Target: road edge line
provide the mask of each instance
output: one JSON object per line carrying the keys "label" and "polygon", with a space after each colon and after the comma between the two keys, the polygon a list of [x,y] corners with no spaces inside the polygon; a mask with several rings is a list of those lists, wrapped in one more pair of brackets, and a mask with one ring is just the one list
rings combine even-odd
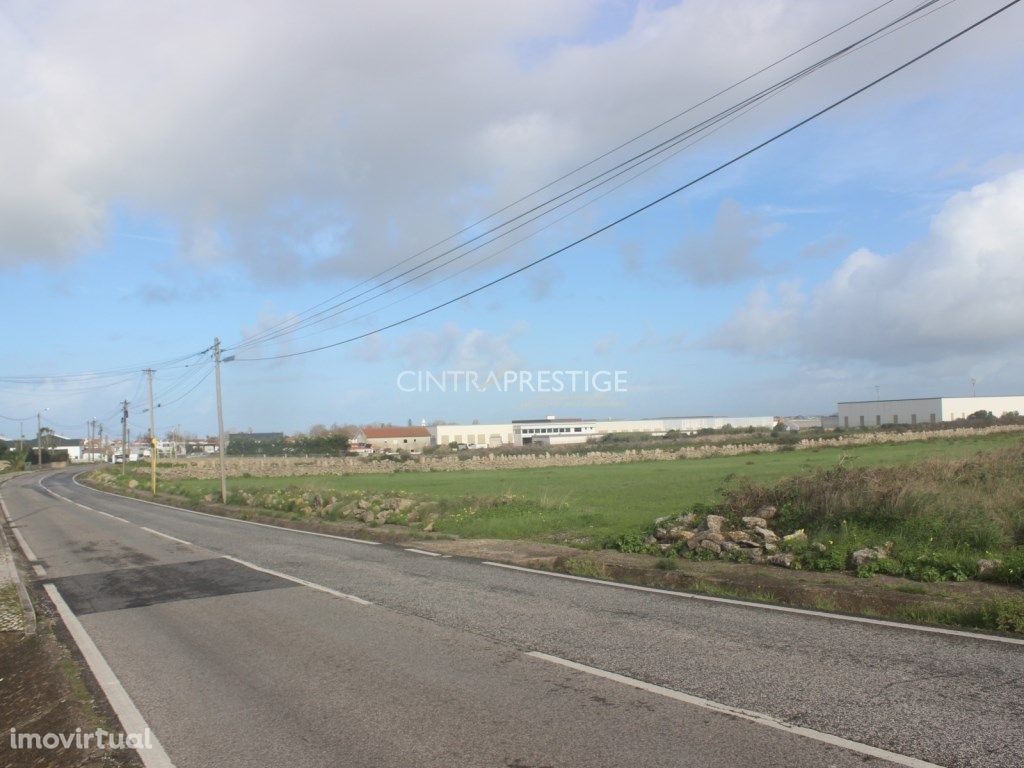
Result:
{"label": "road edge line", "polygon": [[868,756],[911,768],[943,768],[937,764],[880,748],[781,720],[764,713],[734,707],[658,685],[537,651],[528,651],[525,655],[570,669],[646,691],[714,712],[738,718],[763,726]]}
{"label": "road edge line", "polygon": [[150,748],[139,745],[136,750],[146,768],[175,768],[173,763],[157,737],[144,718],[94,642],[53,584],[44,584],[44,588],[115,713],[128,734],[142,734],[148,731],[151,738]]}
{"label": "road edge line", "polygon": [[1024,639],[939,627],[911,624],[867,617],[856,616],[778,605],[671,590],[579,576],[491,561],[481,561],[485,565],[551,577],[584,582],[609,587],[666,595],[673,597],[718,603],[747,608],[767,610],[839,621],[844,621],[935,634],[1024,646]]}

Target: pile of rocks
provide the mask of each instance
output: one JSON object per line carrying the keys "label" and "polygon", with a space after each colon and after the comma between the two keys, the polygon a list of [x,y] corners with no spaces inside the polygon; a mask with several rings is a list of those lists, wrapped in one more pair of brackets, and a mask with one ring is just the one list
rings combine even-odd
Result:
{"label": "pile of rocks", "polygon": [[802,529],[781,537],[772,529],[769,522],[777,515],[777,507],[767,505],[760,508],[752,515],[741,517],[742,527],[731,529],[726,517],[710,514],[700,519],[693,513],[664,517],[657,520],[654,535],[648,538],[647,545],[656,546],[664,552],[671,550],[706,551],[718,557],[739,558],[755,563],[766,562],[783,567],[791,567],[795,556],[790,552],[780,551],[780,544],[806,542],[807,536]]}

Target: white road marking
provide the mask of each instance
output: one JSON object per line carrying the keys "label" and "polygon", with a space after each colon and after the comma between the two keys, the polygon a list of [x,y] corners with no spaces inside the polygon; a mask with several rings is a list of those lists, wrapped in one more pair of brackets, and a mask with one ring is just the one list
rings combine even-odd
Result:
{"label": "white road marking", "polygon": [[44,577],[47,575],[47,571],[42,565],[37,563],[38,564],[33,564],[33,568],[37,576]]}
{"label": "white road marking", "polygon": [[213,518],[219,520],[258,526],[299,534],[335,539],[372,546],[379,546],[380,542],[366,540],[338,535],[289,528],[280,526],[207,513],[182,507],[178,507],[157,502],[150,501],[101,490],[84,485],[77,480],[78,476],[84,473],[78,473],[72,477],[72,481],[77,485],[89,491],[114,496],[123,500],[136,501],[142,503],[182,512]]}
{"label": "white road marking", "polygon": [[127,733],[136,734],[150,733],[150,747],[139,746],[136,750],[146,768],[174,768],[174,764],[113,671],[81,623],[73,613],[53,584],[45,584],[44,588],[54,605]]}
{"label": "white road marking", "polygon": [[39,560],[21,533],[19,529],[12,526],[11,529],[15,538],[22,550],[27,560],[31,562]]}
{"label": "white road marking", "polygon": [[750,608],[817,617],[827,619],[880,626],[927,633],[938,634],[1024,646],[1024,639],[930,626],[910,624],[892,621],[776,605],[655,588],[547,571],[491,561],[482,561],[484,565],[558,578],[585,582],[602,586],[667,595],[672,597],[718,603]]}
{"label": "white road marking", "polygon": [[372,603],[356,596],[341,592],[319,584],[312,582],[278,571],[262,567],[241,559],[227,555],[223,555],[222,557],[240,564],[257,571],[273,575],[328,594],[337,597],[352,601],[358,604],[366,606],[372,605]]}
{"label": "white road marking", "polygon": [[88,506],[72,500],[54,491],[42,483],[43,478],[39,478],[38,484],[42,489],[54,497],[88,511],[91,511],[122,523],[134,525],[131,521],[126,520],[115,515]]}
{"label": "white road marking", "polygon": [[757,724],[869,756],[912,768],[942,768],[936,764],[805,727],[789,723],[763,713],[730,706],[647,682],[536,651],[526,652],[528,656],[656,694],[715,712],[746,720]]}
{"label": "white road marking", "polygon": [[189,546],[198,546],[190,542],[167,534],[144,526],[138,526],[143,530],[155,535],[168,539],[174,542]]}
{"label": "white road marking", "polygon": [[432,552],[415,548],[405,548],[404,547],[405,551],[434,557],[444,557],[441,553]]}

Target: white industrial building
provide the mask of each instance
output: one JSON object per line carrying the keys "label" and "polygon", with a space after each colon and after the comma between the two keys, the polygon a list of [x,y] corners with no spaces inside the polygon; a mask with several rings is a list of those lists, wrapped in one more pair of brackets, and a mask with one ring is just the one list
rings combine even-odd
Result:
{"label": "white industrial building", "polygon": [[513,444],[513,426],[511,422],[495,424],[474,424],[436,425],[428,427],[432,437],[434,445],[446,446],[452,443],[485,447],[496,447]]}
{"label": "white industrial building", "polygon": [[839,426],[843,428],[876,427],[886,424],[901,424],[905,425],[932,424],[964,418],[979,411],[987,411],[998,417],[1010,412],[1024,413],[1024,396],[999,396],[995,397],[945,397],[845,402],[838,403]]}
{"label": "white industrial building", "polygon": [[549,417],[542,419],[520,420],[507,423],[485,424],[438,425],[429,427],[436,445],[463,444],[478,447],[495,447],[505,445],[560,445],[585,442],[615,433],[645,433],[657,436],[674,431],[690,434],[702,429],[720,429],[728,425],[737,428],[755,427],[772,428],[776,419],[766,416],[732,417],[699,416],[628,420],[601,420]]}

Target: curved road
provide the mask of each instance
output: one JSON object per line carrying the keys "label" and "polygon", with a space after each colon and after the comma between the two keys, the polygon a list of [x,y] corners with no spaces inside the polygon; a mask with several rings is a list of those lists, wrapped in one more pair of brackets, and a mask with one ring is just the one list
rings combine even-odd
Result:
{"label": "curved road", "polygon": [[156,735],[167,755],[141,752],[151,765],[206,766],[733,766],[750,765],[827,766],[881,765],[1024,766],[1024,645],[1000,640],[883,626],[595,584],[351,540],[260,526],[113,496],[79,486],[70,470],[17,477],[0,488],[10,522],[30,550],[37,579],[61,601],[121,685],[125,699]]}

